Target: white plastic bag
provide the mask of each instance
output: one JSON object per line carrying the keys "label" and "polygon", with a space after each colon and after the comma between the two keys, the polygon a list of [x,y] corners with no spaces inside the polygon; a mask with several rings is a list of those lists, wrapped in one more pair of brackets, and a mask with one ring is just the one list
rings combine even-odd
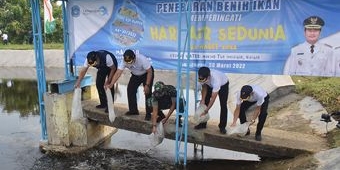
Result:
{"label": "white plastic bag", "polygon": [[209,113],[208,113],[203,116],[201,116],[201,115],[207,107],[206,105],[202,104],[200,104],[197,108],[195,112],[194,119],[194,123],[197,124],[201,123],[206,122],[210,119]]}
{"label": "white plastic bag", "polygon": [[71,116],[71,121],[77,121],[81,120],[81,119],[83,116],[83,112],[81,102],[81,88],[75,88],[74,91],[72,103]]}
{"label": "white plastic bag", "polygon": [[238,125],[234,127],[228,127],[227,129],[227,133],[228,135],[237,134],[245,136],[244,135],[246,134],[251,123],[252,122],[245,122],[245,123]]}
{"label": "white plastic bag", "polygon": [[114,110],[113,104],[113,100],[112,96],[111,91],[108,87],[106,90],[107,102],[109,117],[110,122],[113,122],[115,120],[116,116]]}
{"label": "white plastic bag", "polygon": [[156,131],[155,133],[151,133],[149,136],[150,142],[153,147],[154,147],[160,144],[160,142],[161,144],[164,138],[164,131],[163,124],[164,123],[160,122],[157,124]]}

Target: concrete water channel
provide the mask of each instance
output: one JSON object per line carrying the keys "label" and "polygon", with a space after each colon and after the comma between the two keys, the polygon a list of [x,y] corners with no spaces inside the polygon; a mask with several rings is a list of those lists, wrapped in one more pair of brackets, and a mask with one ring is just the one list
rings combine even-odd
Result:
{"label": "concrete water channel", "polygon": [[[39,116],[32,114],[35,111],[29,111],[29,116],[22,117],[21,109],[15,108],[11,111],[7,110],[5,105],[2,102],[0,106],[2,108],[1,119],[4,129],[10,129],[14,131],[2,131],[2,136],[14,137],[8,140],[3,140],[0,148],[3,158],[1,163],[8,169],[26,169],[43,156],[39,151],[38,147],[40,130],[39,120]],[[257,166],[260,159],[257,155],[238,152],[210,147],[205,147],[203,155],[198,155],[188,151],[188,167],[197,168],[202,166],[202,160],[205,167],[209,168],[230,167],[238,168],[245,167],[253,169]],[[7,85],[7,81],[21,79],[18,81],[35,79],[35,75],[33,51],[14,51],[10,52],[6,52],[1,52],[3,59],[0,63],[1,68],[0,77],[3,81],[2,84]],[[109,148],[133,150],[143,153],[149,148],[149,140],[147,134],[131,132],[120,129],[112,138],[101,147],[106,149]],[[270,92],[280,86],[288,86],[292,85],[286,77],[278,78],[274,76],[253,75],[249,77],[246,75],[230,75],[232,81],[238,82],[231,86],[229,110],[233,110],[233,96],[240,84],[250,83],[259,84],[266,87]],[[47,80],[58,80],[63,79],[62,57],[62,51],[49,51],[46,53],[53,53],[52,57],[47,57],[47,62],[46,72]],[[163,143],[154,149],[149,151],[147,155],[162,161],[172,164],[174,160],[174,141],[166,139]],[[242,161],[241,162],[235,160],[246,160],[251,162],[256,161],[253,165],[248,166]],[[166,76],[160,76],[156,78],[165,82],[170,79]],[[124,96],[124,84],[126,80],[122,79],[121,94]],[[24,93],[15,100],[20,100],[28,94]],[[193,150],[193,145],[189,144],[187,150]],[[50,167],[54,163],[50,163],[40,167]],[[117,101],[119,104],[127,101],[119,101],[125,97],[121,97]],[[71,165],[77,167],[83,163],[82,161],[77,165]],[[19,126],[18,124],[9,122],[21,122]],[[231,114],[229,114],[228,120],[230,120]],[[32,154],[29,157],[26,153]],[[33,88],[26,91],[32,91]],[[18,63],[13,62],[15,59]],[[65,169],[69,164],[64,166]],[[17,147],[21,145],[25,147]],[[16,83],[14,81],[14,88]]]}

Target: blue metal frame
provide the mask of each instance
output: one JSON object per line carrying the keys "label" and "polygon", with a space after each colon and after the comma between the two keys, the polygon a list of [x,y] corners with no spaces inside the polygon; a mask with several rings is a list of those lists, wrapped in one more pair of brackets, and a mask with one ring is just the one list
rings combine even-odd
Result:
{"label": "blue metal frame", "polygon": [[74,79],[74,75],[71,70],[74,68],[72,68],[73,64],[71,58],[70,60],[69,47],[69,32],[68,19],[66,9],[66,5],[65,1],[62,1],[63,26],[64,26],[63,30],[64,44],[64,55],[65,59],[64,63],[65,69],[65,80]]}
{"label": "blue metal frame", "polygon": [[[184,61],[187,64],[185,72],[186,76],[185,86],[186,92],[185,97],[187,101],[186,102],[185,109],[184,113],[178,113],[179,105],[176,106],[176,133],[175,162],[176,164],[180,163],[181,154],[183,157],[183,165],[186,166],[187,162],[187,145],[188,123],[188,113],[190,82],[190,70],[189,66],[190,62],[190,35],[191,19],[190,21],[191,13],[191,0],[187,0],[184,2],[188,4],[188,8],[186,11],[182,11],[182,8],[180,8],[178,20],[178,56],[177,79],[177,103],[179,103],[179,99],[182,95],[182,65]],[[179,115],[182,115],[184,119],[184,124],[181,130],[178,128],[179,120]],[[184,137],[184,147],[182,152],[181,149],[182,137]],[[185,20],[185,24],[182,28],[182,16]],[[186,35],[184,41],[182,39],[182,33]],[[183,0],[179,0],[179,4],[181,4]],[[185,41],[184,45],[180,44]],[[184,17],[181,15],[185,15]],[[184,127],[184,132],[183,130]]]}
{"label": "blue metal frame", "polygon": [[40,16],[40,11],[39,0],[30,0],[31,7],[32,13],[32,22],[33,38],[35,53],[36,67],[36,71],[38,82],[38,87],[39,109],[40,115],[41,131],[41,139],[46,141],[47,137],[46,119],[45,106],[43,100],[43,95],[46,91],[46,80],[44,66],[44,60],[42,34],[42,30]]}
{"label": "blue metal frame", "polygon": [[[66,1],[62,0],[62,5],[63,19],[63,23],[64,29],[63,27],[64,47],[64,56],[65,60],[64,62],[65,76],[65,80],[61,81],[52,82],[51,85],[52,92],[62,94],[66,93],[71,92],[74,90],[74,85],[77,79],[76,72],[77,74],[77,68],[74,63],[74,57],[70,56],[69,47],[69,35],[68,14],[66,9],[67,5]],[[89,86],[92,85],[92,76],[88,75],[86,75],[82,80],[80,86],[81,87]]]}
{"label": "blue metal frame", "polygon": [[[44,66],[43,44],[40,15],[40,11],[39,0],[30,0],[32,13],[32,26],[34,38],[34,44],[38,85],[39,106],[40,112],[40,119],[42,132],[40,137],[45,141],[47,138],[46,118],[45,107],[43,100],[43,95],[46,91],[46,80]],[[191,11],[189,10],[184,11],[180,8],[178,24],[179,29],[178,36],[178,56],[177,79],[177,90],[177,103],[179,103],[179,98],[183,96],[182,91],[182,63],[185,61],[187,65],[186,68],[186,80],[185,84],[186,94],[185,93],[186,103],[189,103],[190,77],[190,70],[189,66],[190,60],[190,31],[191,23],[190,19],[191,15]],[[65,77],[66,81],[57,82],[55,87],[59,93],[69,92],[73,87],[76,78],[71,70],[73,69],[73,62],[70,57],[69,50],[68,21],[65,1],[63,0],[62,2],[64,33],[64,46],[65,68]],[[176,145],[175,150],[176,148],[175,162],[179,164],[181,154],[183,157],[183,164],[186,165],[187,161],[187,144],[188,122],[188,104],[186,104],[184,113],[179,113],[179,105],[176,106]],[[81,87],[89,85],[92,81],[91,76],[86,76],[81,84]],[[183,128],[178,128],[179,120],[179,114],[184,118]],[[182,14],[185,14],[186,27],[182,28]],[[181,144],[183,135],[184,137],[184,148],[182,153],[181,151]],[[182,47],[182,33],[186,34],[185,35],[184,45]],[[191,9],[191,0],[184,1],[189,4],[187,9]],[[183,0],[179,0],[180,5]],[[196,94],[195,99],[196,101]]]}

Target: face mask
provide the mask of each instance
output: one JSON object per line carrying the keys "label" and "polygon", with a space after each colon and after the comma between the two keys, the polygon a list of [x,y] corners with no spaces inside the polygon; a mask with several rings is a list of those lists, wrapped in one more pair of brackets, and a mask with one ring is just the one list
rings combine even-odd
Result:
{"label": "face mask", "polygon": [[135,60],[131,57],[124,57],[124,62],[128,64],[132,64]]}
{"label": "face mask", "polygon": [[203,83],[207,82],[207,78],[199,77],[198,80],[198,82]]}
{"label": "face mask", "polygon": [[91,62],[89,60],[88,64],[93,67],[95,67],[97,65],[97,61]]}

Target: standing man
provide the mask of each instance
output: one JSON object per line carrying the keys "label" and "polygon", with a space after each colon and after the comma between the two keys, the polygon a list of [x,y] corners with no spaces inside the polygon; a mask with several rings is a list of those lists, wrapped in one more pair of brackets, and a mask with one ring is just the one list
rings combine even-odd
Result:
{"label": "standing man", "polygon": [[[152,109],[152,123],[153,125],[152,132],[156,133],[157,122],[163,121],[162,122],[163,124],[166,123],[169,118],[173,112],[176,108],[176,101],[177,91],[175,87],[171,85],[165,85],[163,82],[159,81],[157,82],[156,82],[154,86],[154,90],[152,94],[152,97],[149,99],[148,104]],[[179,112],[183,113],[184,111],[184,100],[180,97],[179,104]],[[165,117],[164,113],[161,111],[167,109],[170,109]],[[179,127],[182,127],[181,118],[181,116],[179,116]]]}
{"label": "standing man", "polygon": [[283,73],[285,74],[292,75],[318,76],[332,76],[335,74],[334,59],[332,50],[332,46],[318,42],[321,32],[321,30],[325,23],[320,17],[316,16],[311,16],[304,20],[303,24],[304,28],[304,34],[306,41],[291,49],[291,53],[286,62]]}
{"label": "standing man", "polygon": [[[241,89],[241,91],[237,93],[236,98],[236,107],[234,111],[234,113],[233,122],[231,126],[235,126],[238,118],[240,119],[240,123],[242,124],[246,122],[246,112],[249,108],[251,106],[255,104],[256,104],[256,107],[251,119],[251,123],[254,123],[257,117],[259,117],[259,120],[257,125],[257,129],[255,135],[255,140],[260,141],[262,140],[261,133],[262,130],[268,113],[267,112],[269,101],[269,96],[265,90],[259,86],[255,85],[244,85]],[[246,135],[250,135],[250,131],[248,128],[248,133],[247,131]]]}
{"label": "standing man", "polygon": [[[227,123],[227,119],[228,113],[227,104],[229,88],[229,82],[228,78],[225,74],[221,72],[216,70],[210,69],[207,67],[201,67],[198,71],[198,80],[201,85],[202,85],[202,90],[201,92],[202,96],[200,104],[204,104],[208,107],[204,111],[201,116],[207,114],[209,110],[213,105],[217,97],[217,95],[219,96],[220,104],[220,122],[218,126],[221,134],[226,134],[226,130],[225,128]],[[199,124],[194,127],[195,129],[199,129],[206,128],[207,122],[204,122]]]}
{"label": "standing man", "polygon": [[119,64],[118,68],[111,81],[108,81],[108,88],[112,88],[114,84],[122,74],[125,67],[131,71],[131,76],[127,88],[127,92],[129,111],[124,114],[129,115],[139,115],[137,104],[137,100],[136,96],[138,88],[143,83],[145,98],[145,103],[146,113],[145,120],[151,120],[151,115],[152,109],[147,105],[147,101],[151,96],[152,92],[152,88],[154,77],[154,71],[149,60],[145,56],[141,54],[136,55],[130,48],[123,53],[124,60]]}
{"label": "standing man", "polygon": [[[94,67],[98,69],[96,79],[96,86],[98,93],[100,102],[101,103],[95,107],[98,108],[106,108],[104,112],[108,112],[107,103],[107,99],[104,87],[104,84],[106,80],[110,81],[115,73],[117,69],[117,61],[114,55],[111,53],[105,50],[100,50],[98,51],[93,51],[89,52],[85,61],[84,66],[79,73],[78,79],[77,80],[74,86],[79,88],[80,86],[81,81],[84,77],[89,68],[90,67]],[[111,89],[112,97],[114,97],[114,88],[109,88]]]}
{"label": "standing man", "polygon": [[6,45],[8,44],[8,35],[5,33],[3,33],[2,36],[3,44]]}

